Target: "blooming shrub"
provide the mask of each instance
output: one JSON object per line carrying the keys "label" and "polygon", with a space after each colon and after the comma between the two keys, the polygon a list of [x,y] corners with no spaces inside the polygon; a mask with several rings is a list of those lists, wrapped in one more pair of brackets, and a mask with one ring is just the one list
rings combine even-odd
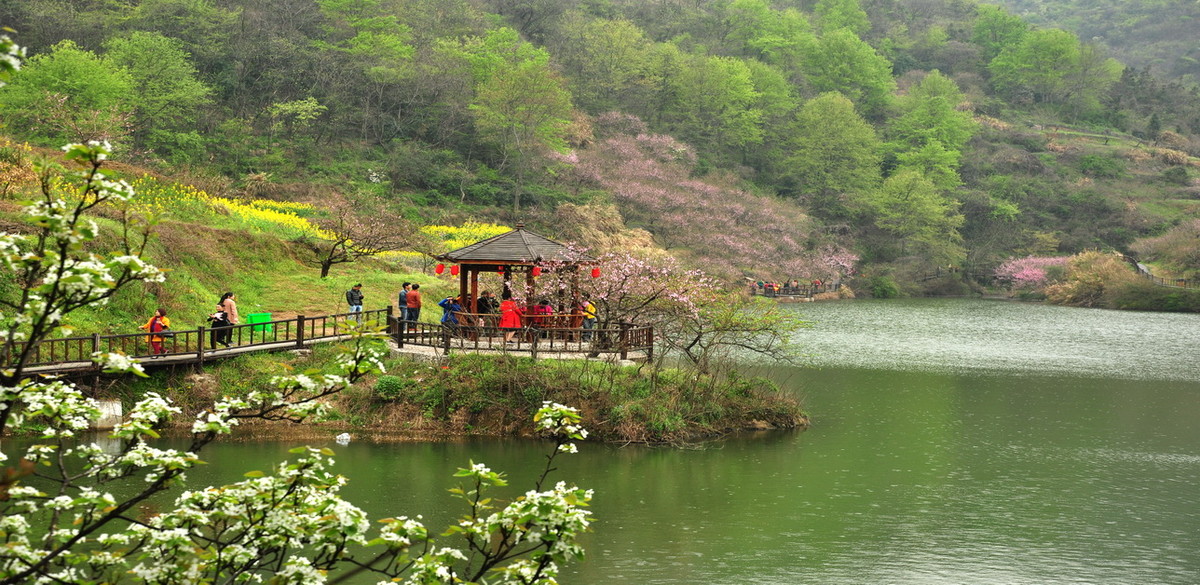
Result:
{"label": "blooming shrub", "polygon": [[1030,257],[1011,259],[1003,263],[995,269],[994,274],[996,279],[1014,288],[1021,289],[1039,288],[1062,279],[1066,274],[1066,267],[1070,257]]}

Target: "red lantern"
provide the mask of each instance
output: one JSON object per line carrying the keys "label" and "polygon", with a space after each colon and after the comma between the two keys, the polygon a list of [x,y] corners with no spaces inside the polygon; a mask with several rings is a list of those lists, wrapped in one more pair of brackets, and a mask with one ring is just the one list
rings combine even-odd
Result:
{"label": "red lantern", "polygon": [[591,270],[591,277],[593,278],[597,278],[601,275],[601,271],[599,267],[596,267]]}
{"label": "red lantern", "polygon": [[450,271],[451,275],[455,275],[456,276],[460,273],[460,269],[458,265],[455,265],[451,266]]}
{"label": "red lantern", "polygon": [[536,277],[541,275],[542,270],[540,267],[536,266],[532,268],[532,274],[535,278]]}
{"label": "red lantern", "polygon": [[445,271],[445,265],[441,263],[440,263],[438,264],[437,264],[434,270],[436,274],[440,275],[441,274]]}
{"label": "red lantern", "polygon": [[497,269],[497,273],[501,273],[501,274],[505,272],[505,267],[503,266],[498,266]]}

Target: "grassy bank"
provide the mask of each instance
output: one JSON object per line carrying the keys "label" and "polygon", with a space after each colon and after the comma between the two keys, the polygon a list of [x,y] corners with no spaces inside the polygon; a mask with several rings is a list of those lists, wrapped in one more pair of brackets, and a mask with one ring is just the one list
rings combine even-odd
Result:
{"label": "grassy bank", "polygon": [[[532,436],[531,414],[547,400],[580,408],[592,437],[607,442],[677,444],[711,439],[742,430],[783,429],[806,426],[807,420],[798,402],[764,379],[733,376],[714,378],[676,369],[616,365],[584,360],[534,360],[522,357],[461,354],[438,362],[420,362],[396,357],[385,364],[389,372],[342,392],[333,403],[333,411],[326,419],[307,426],[315,433],[360,432],[371,436],[416,439],[469,435],[492,436]],[[145,380],[122,379],[106,391],[130,404],[148,390],[164,391],[181,405],[188,416],[202,409],[220,394],[240,394],[280,373],[325,368],[336,350],[325,346],[303,356],[286,353],[249,355],[206,367],[205,374],[160,372]]]}

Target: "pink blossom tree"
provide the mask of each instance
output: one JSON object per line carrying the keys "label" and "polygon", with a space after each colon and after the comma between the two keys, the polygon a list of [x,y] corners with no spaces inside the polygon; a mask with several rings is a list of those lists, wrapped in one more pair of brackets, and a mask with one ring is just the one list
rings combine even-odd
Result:
{"label": "pink blossom tree", "polygon": [[736,177],[714,173],[696,178],[697,156],[693,148],[668,136],[648,134],[642,121],[633,116],[613,113],[600,116],[595,123],[597,143],[579,152],[574,178],[578,185],[608,191],[631,226],[640,227],[653,234],[658,243],[690,264],[704,267],[707,273],[725,279],[751,277],[836,279],[851,273],[858,258],[841,244],[822,236],[802,209],[794,204],[740,187]]}
{"label": "pink blossom tree", "polygon": [[756,353],[777,361],[791,359],[789,342],[795,329],[805,325],[793,313],[781,311],[777,302],[743,296],[700,270],[684,268],[671,256],[645,257],[623,252],[608,252],[597,257],[598,276],[591,278],[585,266],[581,275],[569,261],[545,263],[537,284],[538,294],[551,295],[578,287],[581,298],[595,303],[601,325],[628,323],[654,326],[658,338],[669,352],[676,352],[693,364],[700,373],[710,374],[730,362],[726,358],[736,352]]}
{"label": "pink blossom tree", "polygon": [[1006,283],[1013,288],[1020,289],[1030,289],[1043,287],[1064,277],[1069,257],[1043,257],[1027,256],[1029,257],[1009,259],[994,270],[994,274],[997,280]]}

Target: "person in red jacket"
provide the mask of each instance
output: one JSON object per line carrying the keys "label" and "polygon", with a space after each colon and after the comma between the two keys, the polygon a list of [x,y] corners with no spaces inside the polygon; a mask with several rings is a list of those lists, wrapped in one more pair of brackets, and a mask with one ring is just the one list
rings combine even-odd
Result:
{"label": "person in red jacket", "polygon": [[499,325],[502,330],[505,330],[504,339],[506,343],[511,342],[516,333],[522,327],[521,318],[524,311],[516,301],[512,300],[510,291],[505,290],[502,295],[502,300],[500,304],[500,313],[501,315]]}
{"label": "person in red jacket", "polygon": [[419,319],[422,302],[419,284],[413,283],[410,290],[406,296],[407,308],[407,320],[412,323],[410,327],[412,331],[416,331],[417,327],[416,323]]}

